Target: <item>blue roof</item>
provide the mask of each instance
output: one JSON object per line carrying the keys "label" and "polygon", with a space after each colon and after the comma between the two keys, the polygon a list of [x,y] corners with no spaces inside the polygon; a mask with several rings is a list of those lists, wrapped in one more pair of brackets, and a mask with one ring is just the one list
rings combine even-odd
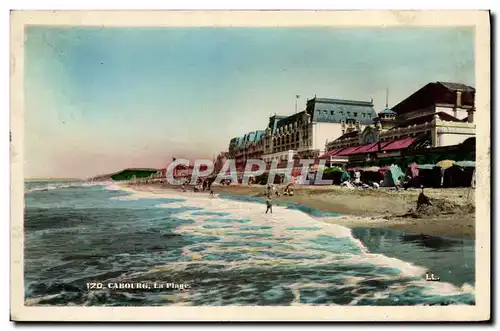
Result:
{"label": "blue roof", "polygon": [[378,114],[381,115],[392,115],[396,116],[397,114],[397,113],[388,108],[385,108],[385,109],[379,112]]}
{"label": "blue roof", "polygon": [[251,143],[256,143],[263,139],[265,132],[264,130],[256,130],[258,131],[253,131],[248,133],[243,136],[236,138],[236,142],[234,146],[239,147],[245,146]]}
{"label": "blue roof", "polygon": [[314,103],[313,109],[308,108],[313,111],[313,117],[314,121],[320,122],[339,123],[348,119],[353,119],[358,121],[364,125],[372,124],[377,115],[373,107],[373,103],[361,101],[331,99],[319,98],[310,100],[310,104]]}

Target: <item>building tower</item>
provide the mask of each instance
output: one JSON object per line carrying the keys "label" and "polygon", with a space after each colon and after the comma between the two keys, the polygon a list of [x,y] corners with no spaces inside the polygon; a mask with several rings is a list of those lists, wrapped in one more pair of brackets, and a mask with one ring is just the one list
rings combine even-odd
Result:
{"label": "building tower", "polygon": [[379,127],[383,130],[387,130],[392,128],[395,124],[396,117],[397,113],[391,110],[388,106],[388,99],[389,91],[387,87],[386,92],[386,102],[385,109],[378,113],[378,117],[374,119],[375,127]]}

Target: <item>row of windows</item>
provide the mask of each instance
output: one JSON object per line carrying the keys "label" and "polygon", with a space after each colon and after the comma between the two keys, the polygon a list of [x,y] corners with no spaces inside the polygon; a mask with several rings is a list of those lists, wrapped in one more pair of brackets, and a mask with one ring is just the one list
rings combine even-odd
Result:
{"label": "row of windows", "polygon": [[276,153],[286,151],[292,149],[297,149],[300,147],[306,147],[311,145],[312,143],[311,141],[307,142],[308,141],[305,141],[301,142],[297,142],[297,143],[285,146],[282,146],[273,148],[273,153]]}
{"label": "row of windows", "polygon": [[298,128],[299,126],[304,127],[305,127],[305,125],[301,125],[297,122],[295,122],[281,127],[279,128],[277,128],[276,132],[283,132],[289,130],[293,130],[294,128]]}
{"label": "row of windows", "polygon": [[[411,134],[406,134],[394,136],[381,138],[381,139],[379,140],[383,142],[392,140],[403,139],[409,137],[415,137],[421,133],[409,133]],[[427,131],[427,133],[430,133],[430,131]]]}
{"label": "row of windows", "polygon": [[[360,117],[364,118],[366,117],[371,118],[371,114],[367,113],[362,113],[364,112],[359,113],[357,112],[353,112],[347,111],[346,113],[348,117],[355,116],[353,117],[358,117],[358,113],[360,116]],[[317,114],[321,114],[322,113],[326,115],[328,115],[328,113],[329,111],[331,116],[332,116],[336,113],[332,110],[331,111],[325,110],[316,110]],[[339,111],[338,113],[342,116],[344,115],[344,111]]]}
{"label": "row of windows", "polygon": [[[299,141],[301,140],[298,133],[297,132],[296,136],[291,136],[291,140],[290,137],[290,136],[279,138],[273,139],[273,144],[276,145],[280,145],[280,144],[292,142]],[[304,135],[302,140],[308,140],[309,136],[308,135]]]}

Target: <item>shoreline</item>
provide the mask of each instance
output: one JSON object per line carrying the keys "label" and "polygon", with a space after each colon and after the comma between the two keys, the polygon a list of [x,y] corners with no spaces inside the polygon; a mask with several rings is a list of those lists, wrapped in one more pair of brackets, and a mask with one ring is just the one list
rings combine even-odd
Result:
{"label": "shoreline", "polygon": [[[469,188],[437,189],[425,189],[425,194],[445,208],[433,214],[427,215],[417,215],[407,212],[415,207],[420,190],[416,189],[398,191],[382,189],[349,189],[336,186],[296,186],[294,190],[294,196],[282,196],[273,198],[274,204],[279,206],[280,202],[288,202],[325,212],[340,213],[339,217],[323,217],[322,221],[341,225],[350,229],[364,227],[393,229],[415,234],[453,238],[474,239],[475,233],[474,190],[468,192]],[[221,194],[254,198],[264,198],[265,187],[261,185],[237,185],[223,186],[213,186],[215,195]],[[174,186],[156,183],[152,184],[123,185],[123,187],[137,191],[156,193],[177,191],[181,195],[208,196],[208,192],[193,193],[191,188],[184,192]]]}

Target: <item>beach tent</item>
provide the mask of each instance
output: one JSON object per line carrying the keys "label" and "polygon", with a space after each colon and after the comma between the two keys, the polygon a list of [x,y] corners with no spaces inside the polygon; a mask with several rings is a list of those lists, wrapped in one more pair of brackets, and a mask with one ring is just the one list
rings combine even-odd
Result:
{"label": "beach tent", "polygon": [[361,169],[362,171],[367,172],[378,172],[380,169],[380,167],[376,166],[372,166],[370,167],[366,167]]}
{"label": "beach tent", "polygon": [[443,177],[443,187],[470,187],[473,180],[475,169],[475,161],[458,161],[451,167],[445,170]]}
{"label": "beach tent", "polygon": [[475,161],[457,161],[456,163],[455,161],[455,166],[461,167],[464,168],[475,168]]}
{"label": "beach tent", "polygon": [[331,167],[325,168],[323,175],[323,179],[326,180],[332,180],[333,182],[333,184],[339,184],[341,183],[341,179],[342,173],[343,172],[342,168],[335,166]]}
{"label": "beach tent", "polygon": [[382,180],[383,180],[384,176],[382,172],[380,170],[381,168],[377,166],[370,166],[372,167],[368,167],[362,168],[362,172],[363,171],[361,176],[362,180],[364,183],[368,183],[372,181],[378,183]]}
{"label": "beach tent", "polygon": [[407,168],[408,168],[410,176],[413,178],[418,177],[419,173],[418,166],[418,164],[414,162],[410,164],[409,164]]}
{"label": "beach tent", "polygon": [[419,164],[417,168],[419,170],[433,170],[436,166],[437,165],[431,164]]}
{"label": "beach tent", "polygon": [[442,183],[442,178],[443,176],[441,168],[433,164],[419,164],[417,168],[419,173],[418,177],[420,178],[420,183],[425,187],[441,187]]}
{"label": "beach tent", "polygon": [[383,166],[379,168],[379,172],[383,174],[384,174],[388,171],[390,167],[388,166]]}
{"label": "beach tent", "polygon": [[341,182],[348,181],[346,180],[350,180],[351,176],[350,176],[349,172],[345,171],[343,171],[341,177]]}
{"label": "beach tent", "polygon": [[392,164],[384,175],[383,184],[384,187],[390,187],[394,186],[397,181],[399,177],[404,176],[404,174],[400,167],[398,165]]}

